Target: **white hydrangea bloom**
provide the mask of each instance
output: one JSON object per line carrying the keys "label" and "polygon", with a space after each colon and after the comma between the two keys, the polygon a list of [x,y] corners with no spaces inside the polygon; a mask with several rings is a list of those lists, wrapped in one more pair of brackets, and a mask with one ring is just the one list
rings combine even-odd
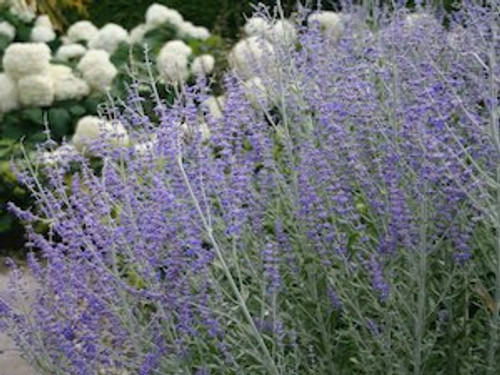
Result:
{"label": "white hydrangea bloom", "polygon": [[157,68],[161,76],[166,84],[178,84],[182,83],[189,77],[188,60],[187,56],[180,54],[175,54],[168,50],[162,50],[159,55],[157,59]]}
{"label": "white hydrangea bloom", "polygon": [[192,22],[188,21],[184,21],[179,25],[178,30],[178,37],[187,39],[192,38],[192,33],[194,32],[194,28],[196,27]]}
{"label": "white hydrangea bloom", "polygon": [[218,119],[222,118],[226,99],[225,100],[225,96],[221,95],[222,96],[214,97],[216,96],[211,96],[204,101],[201,105],[201,109],[204,111],[209,113],[213,118]]}
{"label": "white hydrangea bloom", "polygon": [[261,35],[263,34],[271,28],[271,26],[268,21],[264,18],[259,16],[256,16],[249,18],[246,22],[244,26],[244,31],[247,36],[252,36]]}
{"label": "white hydrangea bloom", "polygon": [[74,44],[75,43],[71,41],[70,38],[64,35],[60,37],[60,40],[63,46],[64,45]]}
{"label": "white hydrangea bloom", "polygon": [[31,75],[21,78],[18,82],[18,89],[20,102],[23,106],[34,107],[47,107],[52,105],[54,101],[54,87],[52,79],[49,76],[37,74],[39,75]]}
{"label": "white hydrangea bloom", "polygon": [[87,148],[94,142],[97,140],[105,140],[109,144],[117,146],[123,146],[128,144],[129,142],[128,134],[123,124],[117,121],[109,122],[95,116],[85,116],[78,121],[72,140],[73,144],[78,151],[83,151]]}
{"label": "white hydrangea bloom", "polygon": [[191,33],[192,38],[204,41],[205,40],[206,40],[210,37],[210,33],[208,29],[202,26],[195,26]]}
{"label": "white hydrangea bloom", "polygon": [[130,35],[130,41],[131,43],[140,44],[143,40],[146,33],[151,30],[150,26],[146,24],[140,24],[131,30]]}
{"label": "white hydrangea bloom", "polygon": [[122,42],[128,43],[130,39],[128,32],[124,28],[119,25],[113,23],[109,23],[99,30],[99,32],[89,41],[88,45],[90,49],[97,49],[104,50],[111,54],[113,54]]}
{"label": "white hydrangea bloom", "polygon": [[332,11],[319,11],[321,12],[316,12],[310,15],[307,20],[309,26],[311,26],[318,23],[322,31],[329,39],[335,42],[340,39],[344,31],[342,19],[340,15]]}
{"label": "white hydrangea bloom", "polygon": [[79,44],[68,44],[66,45],[62,45],[57,51],[55,55],[55,57],[59,60],[64,61],[68,61],[70,60],[79,58],[84,55],[87,51],[87,50],[83,45]]}
{"label": "white hydrangea bloom", "polygon": [[146,24],[152,28],[154,28],[168,23],[175,27],[179,28],[183,22],[183,18],[181,14],[177,11],[169,8],[163,5],[155,3],[153,4],[147,9],[145,17],[146,19]]}
{"label": "white hydrangea bloom", "polygon": [[54,86],[54,92],[55,100],[59,100],[80,99],[88,95],[90,91],[89,85],[83,80],[75,76],[71,68],[63,65],[51,65],[48,72],[51,79],[52,79]]}
{"label": "white hydrangea bloom", "polygon": [[19,106],[18,91],[16,82],[10,77],[4,73],[0,73],[0,114],[9,112],[18,108]]}
{"label": "white hydrangea bloom", "polygon": [[0,34],[5,36],[7,37],[9,41],[11,41],[15,38],[16,32],[16,31],[15,27],[8,22],[7,21],[3,21],[1,22],[0,23]]}
{"label": "white hydrangea bloom", "polygon": [[210,32],[205,27],[199,26],[195,26],[192,22],[184,21],[178,28],[178,36],[182,38],[191,39],[207,40],[210,36]]}
{"label": "white hydrangea bloom", "polygon": [[431,14],[424,12],[417,12],[406,15],[404,21],[404,27],[405,31],[411,32],[418,28],[439,27],[439,23],[435,17]]}
{"label": "white hydrangea bloom", "polygon": [[43,43],[48,43],[56,39],[56,35],[55,31],[51,28],[43,26],[36,26],[31,30],[30,39],[32,42]]}
{"label": "white hydrangea bloom", "polygon": [[46,27],[52,29],[53,29],[53,26],[49,16],[47,15],[39,15],[35,21],[34,26]]}
{"label": "white hydrangea bloom", "polygon": [[266,38],[273,43],[278,43],[288,45],[295,43],[297,36],[297,32],[292,22],[288,20],[277,20],[274,24],[265,34]]}
{"label": "white hydrangea bloom", "polygon": [[199,134],[201,134],[201,139],[204,141],[210,138],[211,133],[208,124],[203,121],[199,121],[201,122],[190,125],[184,122],[180,124],[180,130],[179,134],[180,140],[184,141],[189,143],[193,138]]}
{"label": "white hydrangea bloom", "polygon": [[66,77],[73,74],[71,67],[64,65],[55,64],[51,64],[49,67],[47,72],[49,76],[50,76],[54,79],[59,78]]}
{"label": "white hydrangea bloom", "polygon": [[64,144],[55,150],[51,152],[43,152],[38,158],[39,163],[46,165],[64,164],[73,159],[79,155],[78,150],[71,144]]}
{"label": "white hydrangea bloom", "polygon": [[192,74],[197,75],[204,75],[211,74],[213,71],[215,64],[215,60],[213,56],[209,54],[206,54],[199,56],[194,59],[191,65],[191,70]]}
{"label": "white hydrangea bloom", "polygon": [[188,58],[192,51],[190,47],[186,45],[183,41],[178,40],[174,40],[166,43],[162,48],[157,58],[157,67],[160,74],[167,84],[176,84],[184,82],[189,77]]}
{"label": "white hydrangea bloom", "polygon": [[95,25],[89,21],[78,21],[69,27],[67,33],[67,37],[71,43],[75,43],[83,41],[88,43],[91,40],[95,38],[99,31]]}
{"label": "white hydrangea bloom", "polygon": [[56,34],[53,28],[53,26],[49,16],[45,15],[40,15],[35,21],[33,29],[31,31],[30,40],[33,42],[47,43],[52,41],[56,38]]}
{"label": "white hydrangea bloom", "polygon": [[257,77],[253,77],[248,80],[244,82],[245,94],[250,103],[255,107],[259,109],[268,109],[270,105],[270,101],[268,93],[264,84],[261,78]]}
{"label": "white hydrangea bloom", "polygon": [[180,40],[173,40],[164,44],[160,52],[160,53],[177,54],[182,55],[186,57],[190,56],[192,52],[192,49],[187,44]]}
{"label": "white hydrangea bloom", "polygon": [[157,141],[155,140],[150,140],[152,141],[148,141],[135,144],[133,148],[136,154],[140,156],[144,156],[150,154],[154,154],[155,148],[157,145]]}
{"label": "white hydrangea bloom", "polygon": [[3,57],[3,65],[4,69],[10,76],[16,80],[28,75],[43,74],[49,67],[51,56],[51,50],[46,44],[40,43],[14,43],[8,46]]}
{"label": "white hydrangea bloom", "polygon": [[261,38],[253,36],[239,41],[233,48],[228,57],[229,63],[235,72],[244,80],[251,78],[254,74],[254,67],[257,65],[262,64],[269,60],[270,57],[274,52],[273,46],[267,41]]}
{"label": "white hydrangea bloom", "polygon": [[104,92],[110,88],[113,80],[118,72],[115,66],[110,62],[109,55],[106,51],[100,50],[89,50],[78,63],[77,68],[81,73],[83,78],[93,90],[100,92]]}

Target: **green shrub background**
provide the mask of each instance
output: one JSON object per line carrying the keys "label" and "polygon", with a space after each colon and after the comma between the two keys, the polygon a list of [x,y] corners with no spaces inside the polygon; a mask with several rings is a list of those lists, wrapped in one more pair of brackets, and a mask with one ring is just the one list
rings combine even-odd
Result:
{"label": "green shrub background", "polygon": [[[112,22],[117,23],[129,29],[144,21],[144,15],[148,7],[154,3],[160,3],[177,10],[182,14],[185,19],[192,22],[196,25],[204,26],[208,28],[212,31],[228,38],[233,38],[237,37],[240,27],[244,24],[244,14],[251,14],[254,6],[260,2],[267,5],[272,5],[277,4],[275,0],[252,1],[230,0],[155,0],[93,0],[88,7],[88,11],[91,19],[96,25],[100,26],[108,22]],[[283,0],[282,4],[287,12],[294,8],[297,0]]]}

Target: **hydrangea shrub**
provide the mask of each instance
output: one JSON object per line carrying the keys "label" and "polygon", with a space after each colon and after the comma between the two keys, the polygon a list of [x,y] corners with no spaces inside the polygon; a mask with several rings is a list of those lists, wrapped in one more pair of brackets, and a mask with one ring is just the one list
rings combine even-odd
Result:
{"label": "hydrangea shrub", "polygon": [[[70,26],[64,35],[57,35],[51,21],[47,15],[36,16],[34,9],[21,1],[3,4],[0,8],[0,56],[1,60],[0,77],[0,136],[5,142],[4,165],[8,165],[10,158],[18,158],[20,154],[10,154],[6,151],[16,149],[16,143],[23,139],[25,149],[31,153],[38,144],[46,139],[45,129],[47,124],[50,129],[52,139],[58,142],[70,137],[79,129],[78,123],[81,118],[98,113],[100,104],[107,100],[108,95],[115,97],[123,96],[132,76],[144,81],[149,80],[148,72],[143,63],[146,51],[152,58],[154,75],[159,81],[156,89],[165,92],[165,85],[178,84],[176,77],[184,81],[200,74],[209,75],[214,72],[215,60],[211,53],[218,48],[218,38],[210,36],[209,31],[186,21],[174,10],[154,3],[145,15],[146,22],[130,32],[112,22],[99,29],[91,21],[79,21]],[[156,61],[161,48],[169,42],[183,45],[189,50],[181,66],[165,64],[162,60]],[[1,220],[12,224],[12,218],[8,215],[5,204],[14,197],[8,193],[1,205]],[[11,224],[0,229],[8,238]],[[8,175],[3,175],[4,184],[10,184]],[[175,48],[171,48],[166,55],[175,53]],[[131,65],[130,56],[135,56],[135,62]],[[40,160],[51,160],[45,157]]]}

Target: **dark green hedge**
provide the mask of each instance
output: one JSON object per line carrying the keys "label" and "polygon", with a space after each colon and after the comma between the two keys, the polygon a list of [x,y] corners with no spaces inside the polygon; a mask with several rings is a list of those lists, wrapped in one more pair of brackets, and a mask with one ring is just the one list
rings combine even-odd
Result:
{"label": "dark green hedge", "polygon": [[[269,5],[273,5],[277,2],[274,0],[252,1],[230,0],[128,0],[93,0],[88,8],[91,20],[99,26],[109,22],[115,22],[129,29],[144,21],[144,15],[148,7],[155,2],[163,4],[180,12],[186,20],[190,21],[197,25],[204,26],[217,33],[225,37],[231,38],[235,38],[244,21],[243,15],[252,13],[252,6],[260,2]],[[296,3],[296,0],[282,0],[283,7],[288,10],[292,9]]]}
{"label": "dark green hedge", "polygon": [[[90,19],[96,24],[101,26],[109,22],[115,22],[129,29],[144,21],[144,16],[147,9],[152,3],[160,3],[177,10],[183,15],[185,19],[197,25],[204,26],[213,32],[230,39],[238,38],[239,31],[244,22],[244,15],[252,15],[253,7],[260,3],[270,6],[276,5],[276,0],[174,0],[92,0],[89,6]],[[340,0],[323,0],[321,5],[324,10],[338,9]],[[298,0],[280,0],[287,14],[295,8]],[[441,0],[447,12],[452,9],[452,5],[460,0]],[[392,4],[392,0],[373,0],[373,4]],[[307,1],[301,0],[300,3],[308,3],[313,6],[318,4],[318,0],[311,0]],[[407,0],[406,5],[410,8],[414,6],[414,0]],[[359,3],[364,0],[353,0],[354,3]],[[77,19],[70,20],[75,22]]]}

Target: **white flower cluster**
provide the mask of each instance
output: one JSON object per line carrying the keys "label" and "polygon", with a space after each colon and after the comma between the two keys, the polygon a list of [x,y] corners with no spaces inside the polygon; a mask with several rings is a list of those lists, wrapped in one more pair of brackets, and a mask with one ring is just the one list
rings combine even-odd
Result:
{"label": "white flower cluster", "polygon": [[72,138],[72,142],[75,148],[80,152],[84,152],[90,148],[94,142],[104,140],[109,144],[117,146],[126,146],[129,142],[128,134],[123,124],[117,121],[105,121],[98,117],[94,116],[86,116],[81,118],[77,124],[75,132]]}
{"label": "white flower cluster", "polygon": [[238,42],[231,51],[228,57],[229,64],[239,77],[246,80],[256,75],[256,70],[261,69],[271,60],[274,53],[274,48],[272,44],[265,39],[258,36],[252,36]]}
{"label": "white flower cluster", "polygon": [[192,75],[207,75],[212,73],[214,69],[215,64],[215,60],[213,56],[208,54],[204,54],[199,56],[194,59],[190,67]]}
{"label": "white flower cluster", "polygon": [[113,79],[118,73],[117,68],[111,63],[109,54],[103,50],[88,50],[78,63],[77,70],[81,73],[83,78],[94,91],[101,92],[106,92],[111,86]]}
{"label": "white flower cluster", "polygon": [[209,96],[201,105],[201,109],[206,115],[210,116],[215,119],[219,119],[223,117],[223,113],[225,105],[225,96],[219,96],[217,97],[213,96]]}
{"label": "white flower cluster", "polygon": [[130,31],[130,42],[134,44],[140,44],[143,40],[147,32],[151,30],[147,24],[139,24]]}
{"label": "white flower cluster", "polygon": [[253,36],[264,35],[270,28],[270,24],[267,19],[261,16],[253,16],[247,20],[244,26],[244,31],[247,36]]}
{"label": "white flower cluster", "polygon": [[173,85],[177,85],[186,81],[190,74],[195,75],[205,75],[210,74],[213,72],[215,64],[215,60],[213,56],[208,54],[197,56],[190,65],[190,57],[192,54],[192,49],[181,40],[173,40],[166,43],[161,49],[157,58],[157,68],[161,78],[163,79],[166,84]]}
{"label": "white flower cluster", "polygon": [[0,95],[3,99],[0,113],[4,113],[16,109],[20,105],[30,107],[46,107],[52,105],[55,100],[80,99],[89,94],[89,85],[83,80],[77,77],[69,67],[51,64],[51,51],[45,43],[12,43],[6,50],[2,61],[5,72],[1,76]]}
{"label": "white flower cluster", "polygon": [[248,80],[244,82],[245,94],[250,103],[256,108],[266,110],[270,107],[270,96],[261,78],[259,77],[253,77]]}
{"label": "white flower cluster", "polygon": [[67,163],[70,160],[76,158],[79,154],[78,150],[71,144],[66,144],[59,147],[55,150],[50,152],[44,152],[39,156],[38,161],[42,164],[47,165],[51,165]]}
{"label": "white flower cluster", "polygon": [[90,94],[90,88],[87,82],[77,76],[73,73],[72,69],[67,66],[61,65],[51,65],[48,73],[54,85],[54,96],[55,100],[81,99]]}
{"label": "white flower cluster", "polygon": [[31,31],[30,39],[32,42],[43,43],[48,43],[56,39],[56,35],[49,17],[46,15],[40,15],[36,20],[34,26]]}
{"label": "white flower cluster", "polygon": [[278,66],[276,57],[280,54],[279,50],[293,48],[297,40],[298,34],[295,24],[290,20],[285,19],[269,20],[262,16],[257,15],[248,19],[244,27],[244,31],[247,37],[235,44],[228,57],[229,65],[240,79],[244,81],[243,87],[246,91],[247,98],[254,107],[267,109],[271,102],[269,95],[269,91],[266,87],[263,77],[274,80],[278,76],[278,72],[282,67]]}
{"label": "white flower cluster", "polygon": [[297,32],[293,23],[289,20],[281,19],[271,22],[261,16],[257,15],[247,20],[244,26],[244,31],[247,36],[252,37],[263,37],[273,44],[279,44],[292,45],[297,40]]}
{"label": "white flower cluster", "polygon": [[[67,35],[62,38],[64,43],[55,54],[56,59],[65,62],[76,62],[78,71],[93,91],[104,92],[109,89],[114,78],[118,72],[117,68],[111,63],[110,57],[117,49],[121,43],[131,43],[140,44],[147,32],[164,25],[169,25],[177,30],[177,36],[188,39],[192,38],[202,40],[206,39],[211,35],[206,28],[194,26],[191,22],[185,21],[178,11],[159,4],[153,4],[147,10],[145,16],[145,23],[140,24],[129,32],[120,26],[112,23],[106,25],[99,29],[89,21],[79,21],[69,27]],[[157,67],[160,76],[166,84],[178,84],[183,82],[191,75],[212,74],[216,60],[210,55],[204,55],[193,58],[191,48],[180,40],[172,40],[165,43],[157,57]]]}
{"label": "white flower cluster", "polygon": [[93,153],[93,145],[99,142],[103,145],[103,142],[109,146],[113,146],[120,147],[129,145],[129,139],[127,129],[118,121],[108,121],[95,116],[85,116],[78,121],[75,132],[70,143],[66,143],[59,147],[53,151],[40,153],[37,159],[40,164],[46,165],[65,164],[72,160],[77,160],[80,155],[89,156],[98,156]]}
{"label": "white flower cluster", "polygon": [[[246,37],[235,45],[228,56],[229,65],[237,76],[242,80],[247,98],[253,106],[267,110],[276,99],[276,90],[271,83],[279,79],[279,72],[283,70],[280,62],[281,50],[293,48],[297,41],[298,35],[296,24],[291,20],[285,19],[269,20],[263,16],[257,15],[248,19],[243,27]],[[336,44],[344,32],[342,16],[334,12],[326,11],[312,13],[307,19],[308,27],[318,27],[327,39]]]}
{"label": "white flower cluster", "polygon": [[87,48],[82,45],[83,44],[74,43],[72,44],[62,45],[57,51],[55,57],[59,60],[67,62],[72,60],[81,58],[86,52]]}
{"label": "white flower cluster", "polygon": [[25,106],[48,107],[54,102],[54,84],[49,76],[40,74],[33,74],[21,78],[18,82],[19,97],[21,104]]}
{"label": "white flower cluster", "polygon": [[50,64],[51,54],[50,48],[46,44],[40,43],[13,43],[6,48],[3,58],[3,67],[6,73],[10,75],[13,79],[18,80],[25,76],[33,74],[42,74],[47,71]]}
{"label": "white flower cluster", "polygon": [[9,112],[18,108],[19,106],[17,85],[15,81],[8,75],[4,73],[0,73],[0,114]]}
{"label": "white flower cluster", "polygon": [[204,40],[209,39],[210,35],[209,31],[205,27],[193,25],[190,21],[186,21],[181,24],[178,30],[179,37],[189,39],[195,39]]}
{"label": "white flower cluster", "polygon": [[112,55],[117,49],[121,43],[129,43],[129,35],[127,31],[122,27],[116,24],[112,23],[108,23],[100,29],[88,43],[88,48],[93,49],[103,50]]}
{"label": "white flower cluster", "polygon": [[332,11],[319,11],[321,12],[316,12],[310,15],[307,20],[310,27],[319,26],[322,32],[329,39],[333,42],[337,42],[341,38],[344,31],[343,22],[342,17],[338,14]]}
{"label": "white flower cluster", "polygon": [[155,3],[150,6],[147,10],[145,15],[146,23],[149,27],[154,28],[163,25],[167,23],[177,28],[181,26],[184,21],[183,17],[178,11],[174,10],[162,5]]}
{"label": "white flower cluster", "polygon": [[183,42],[179,40],[174,40],[166,43],[162,48],[157,58],[157,67],[160,74],[165,83],[175,85],[183,82],[189,77],[188,59],[192,52],[191,48]]}
{"label": "white flower cluster", "polygon": [[181,14],[177,11],[160,4],[155,3],[148,8],[145,15],[145,23],[137,26],[132,32],[131,38],[134,43],[140,43],[147,32],[163,25],[171,25],[177,32],[177,38],[205,40],[210,37],[210,33],[205,27],[193,25],[191,22],[184,20]]}
{"label": "white flower cluster", "polygon": [[99,31],[95,25],[89,21],[78,21],[69,27],[67,31],[67,38],[69,43],[77,43],[82,42],[87,43],[96,37]]}
{"label": "white flower cluster", "polygon": [[[119,25],[111,23],[99,28],[89,21],[78,21],[68,28],[66,35],[61,35],[60,39],[63,43],[54,53],[54,61],[52,61],[52,52],[47,44],[55,40],[57,36],[50,18],[45,15],[35,17],[33,10],[25,4],[26,0],[18,0],[18,5],[10,10],[33,24],[29,43],[13,43],[8,46],[3,55],[2,64],[4,71],[0,73],[0,114],[15,110],[21,107],[50,107],[55,101],[70,100],[80,100],[92,93],[106,93],[111,87],[119,69],[111,62],[111,56],[122,43],[132,44],[142,42],[147,32],[166,25],[175,29],[178,40],[170,40],[165,43],[156,57],[157,69],[161,79],[168,85],[182,84],[191,76],[207,75],[213,72],[215,64],[214,56],[207,54],[194,56],[191,48],[181,39],[205,40],[211,36],[207,28],[196,26],[185,20],[179,12],[159,4],[153,4],[147,10],[144,23],[137,26],[130,33]],[[86,117],[79,122],[73,141],[74,146],[81,150],[89,139],[95,139],[101,130],[110,130],[109,123],[102,123],[100,129],[96,124],[99,119]],[[0,33],[12,42],[16,36],[16,28],[5,21],[0,23]],[[64,149],[55,153],[46,154],[41,158],[48,163],[61,158],[68,150]],[[114,129],[122,139],[117,144],[128,144],[128,137],[123,127],[115,124]],[[205,123],[202,127],[204,137],[208,136],[208,128]],[[214,112],[214,117],[220,117],[220,108],[218,113]],[[0,0],[0,6],[7,0]],[[13,2],[9,1],[9,8]]]}
{"label": "white flower cluster", "polygon": [[6,21],[2,21],[1,23],[0,21],[0,35],[6,36],[8,40],[11,41],[15,38],[16,32],[16,31],[15,27],[10,24],[10,23]]}

